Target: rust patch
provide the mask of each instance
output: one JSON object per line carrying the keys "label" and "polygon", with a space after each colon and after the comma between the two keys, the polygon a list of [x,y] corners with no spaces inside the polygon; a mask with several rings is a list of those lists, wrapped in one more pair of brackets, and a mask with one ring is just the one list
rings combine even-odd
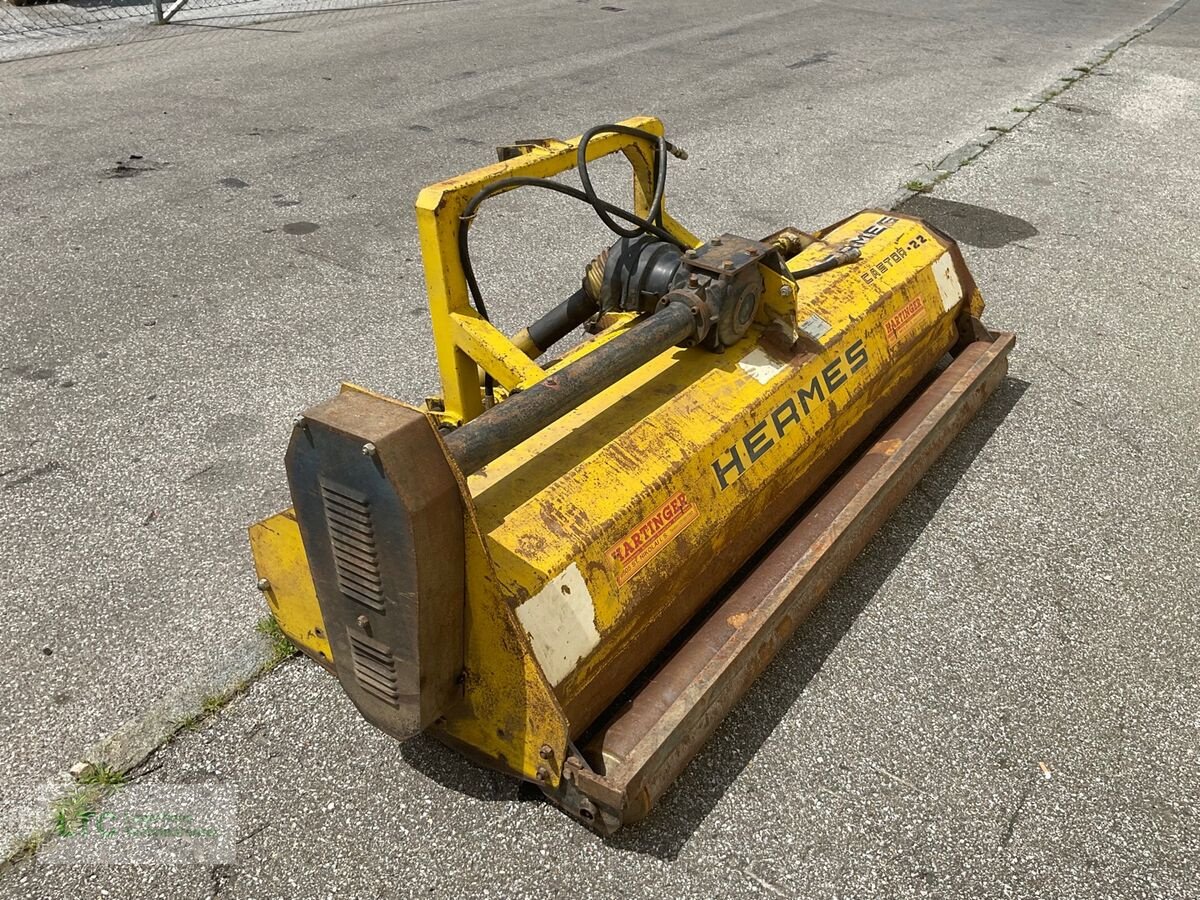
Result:
{"label": "rust patch", "polygon": [[565,539],[569,537],[567,532],[559,518],[558,512],[552,504],[543,501],[539,505],[538,512],[539,518],[548,531],[555,536],[561,539]]}

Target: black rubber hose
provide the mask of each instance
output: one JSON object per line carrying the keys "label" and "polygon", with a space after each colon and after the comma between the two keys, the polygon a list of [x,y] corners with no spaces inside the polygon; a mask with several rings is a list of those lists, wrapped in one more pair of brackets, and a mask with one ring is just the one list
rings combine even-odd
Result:
{"label": "black rubber hose", "polygon": [[792,277],[797,280],[821,274],[858,260],[861,256],[860,250],[855,249],[835,253],[824,260],[806,268],[793,272]]}
{"label": "black rubber hose", "polygon": [[458,249],[468,288],[477,311],[485,320],[489,319],[474,272],[469,251],[469,224],[482,202],[496,194],[519,187],[538,187],[561,193],[583,201],[636,225],[644,231],[686,250],[686,244],[660,226],[599,198],[592,199],[582,191],[572,186],[542,178],[518,176],[499,180],[490,184],[472,197],[461,216],[458,234]]}
{"label": "black rubber hose", "polygon": [[[545,178],[513,177],[499,180],[485,187],[472,197],[460,217],[457,239],[458,252],[472,304],[484,321],[491,321],[475,275],[469,251],[469,228],[478,208],[484,200],[499,193],[522,186],[535,186],[555,191],[589,203],[607,227],[619,235],[631,238],[647,232],[686,250],[686,245],[662,227],[662,205],[665,192],[666,156],[670,152],[685,160],[688,154],[666,141],[665,137],[624,125],[611,124],[593,127],[580,140],[577,161],[583,191]],[[655,140],[656,150],[654,162],[655,190],[646,218],[642,218],[597,196],[591,183],[587,168],[586,152],[588,144],[597,134],[618,133]],[[491,374],[485,374],[484,391],[490,401],[494,396],[494,384]],[[615,223],[611,216],[633,223],[633,229],[625,229]]]}
{"label": "black rubber hose", "polygon": [[524,334],[540,354],[585,322],[598,311],[598,305],[584,288],[580,289],[532,323],[524,330]]}
{"label": "black rubber hose", "polygon": [[[474,307],[484,320],[491,321],[474,272],[469,250],[469,224],[480,204],[493,195],[519,187],[530,186],[543,188],[564,194],[591,204],[598,210],[602,208],[613,215],[631,222],[645,231],[686,250],[684,243],[660,226],[599,198],[589,198],[583,191],[568,185],[542,178],[526,177],[512,177],[493,182],[472,197],[460,218],[458,233],[458,251],[466,282]],[[494,387],[491,375],[486,375],[484,384],[485,394],[490,398],[494,396]]]}
{"label": "black rubber hose", "polygon": [[669,146],[664,136],[656,136],[644,130],[622,125],[610,124],[592,127],[580,139],[577,152],[577,168],[584,193],[603,223],[612,231],[621,237],[632,238],[644,233],[644,227],[636,225],[632,228],[625,228],[617,224],[604,209],[591,181],[588,167],[587,150],[590,141],[598,135],[613,133],[655,140],[656,150],[652,165],[655,184],[655,188],[646,219],[657,224],[661,224],[663,199],[665,194],[666,174],[666,159]]}

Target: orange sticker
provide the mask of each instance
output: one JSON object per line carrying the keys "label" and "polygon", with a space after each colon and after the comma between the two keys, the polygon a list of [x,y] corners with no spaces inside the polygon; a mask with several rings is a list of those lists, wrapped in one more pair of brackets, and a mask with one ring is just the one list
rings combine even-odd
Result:
{"label": "orange sticker", "polygon": [[921,297],[916,297],[891,316],[884,325],[887,342],[890,348],[894,348],[905,340],[918,329],[925,319],[925,306]]}
{"label": "orange sticker", "polygon": [[681,491],[674,495],[607,551],[608,557],[615,563],[618,584],[624,584],[662,550],[698,516],[698,510]]}

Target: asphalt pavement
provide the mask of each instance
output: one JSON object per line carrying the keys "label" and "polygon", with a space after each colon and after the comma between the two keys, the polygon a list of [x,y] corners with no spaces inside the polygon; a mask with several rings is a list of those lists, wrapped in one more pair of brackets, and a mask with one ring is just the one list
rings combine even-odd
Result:
{"label": "asphalt pavement", "polygon": [[[592,123],[647,111],[661,115],[693,159],[672,167],[668,205],[695,232],[765,233],[786,224],[817,227],[886,195],[1088,53],[1161,10],[1161,3],[927,3],[901,13],[884,3],[760,8],[540,2],[365,11],[0,65],[0,180],[5,258],[0,464],[4,706],[5,802],[12,806],[120,727],[164,706],[182,709],[250,672],[264,656],[244,525],[287,504],[282,455],[291,416],[347,378],[413,401],[436,389],[410,205],[420,185],[485,162],[492,146],[516,137],[576,134]],[[360,721],[333,681],[304,661],[289,662],[150,760],[142,784],[232,783],[239,797],[237,861],[216,867],[54,866],[29,857],[0,878],[9,896],[564,896],[1196,896],[1197,882],[1198,522],[1200,332],[1194,314],[1200,266],[1191,236],[1200,128],[1200,8],[1186,5],[909,207],[961,237],[994,325],[1020,333],[1009,379],[725,724],[650,820],[603,842],[504,779],[479,771],[427,740],[399,747]],[[585,214],[543,198],[510,202],[482,223],[480,261],[502,322],[515,327],[568,290],[604,235]]]}

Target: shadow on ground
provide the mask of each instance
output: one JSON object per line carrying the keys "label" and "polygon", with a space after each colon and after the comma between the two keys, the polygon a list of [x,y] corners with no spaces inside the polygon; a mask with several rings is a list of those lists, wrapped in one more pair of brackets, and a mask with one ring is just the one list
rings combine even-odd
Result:
{"label": "shadow on ground", "polygon": [[904,202],[899,208],[904,213],[922,218],[958,242],[979,248],[994,249],[1038,235],[1038,230],[1029,221],[986,207],[924,195],[917,195]]}

